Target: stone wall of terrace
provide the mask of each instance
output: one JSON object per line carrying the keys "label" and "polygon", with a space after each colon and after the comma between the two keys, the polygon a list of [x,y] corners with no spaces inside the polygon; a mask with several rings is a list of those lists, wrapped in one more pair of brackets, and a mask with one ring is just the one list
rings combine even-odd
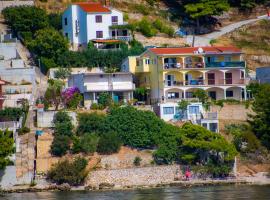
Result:
{"label": "stone wall of terrace", "polygon": [[180,167],[177,165],[170,165],[166,166],[158,166],[148,167],[132,168],[126,169],[104,170],[91,171],[85,184],[94,187],[100,187],[100,185],[106,184],[114,186],[116,188],[120,188],[132,186],[151,186],[159,184],[164,184],[173,182],[176,177],[178,171],[180,171]]}

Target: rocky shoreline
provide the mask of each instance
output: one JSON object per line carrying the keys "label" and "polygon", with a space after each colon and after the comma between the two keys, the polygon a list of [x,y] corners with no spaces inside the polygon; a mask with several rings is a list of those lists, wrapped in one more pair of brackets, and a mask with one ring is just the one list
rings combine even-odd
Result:
{"label": "rocky shoreline", "polygon": [[229,185],[255,185],[270,184],[270,180],[269,182],[262,182],[254,181],[246,179],[233,179],[229,180],[202,180],[180,181],[176,181],[169,183],[160,184],[152,185],[133,185],[121,187],[118,187],[113,184],[103,183],[98,186],[100,187],[84,186],[73,187],[68,184],[57,185],[55,184],[50,184],[45,186],[41,186],[37,185],[32,187],[28,185],[23,185],[13,186],[12,188],[6,189],[2,189],[1,192],[4,193],[21,193],[34,192],[57,191],[95,191],[118,190],[122,190],[147,189],[167,187],[181,187],[185,188],[202,186],[206,186]]}

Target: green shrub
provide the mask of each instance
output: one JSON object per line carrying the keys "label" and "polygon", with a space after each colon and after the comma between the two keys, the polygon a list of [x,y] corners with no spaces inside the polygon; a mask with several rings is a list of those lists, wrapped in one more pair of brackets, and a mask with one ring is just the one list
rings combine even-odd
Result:
{"label": "green shrub", "polygon": [[225,131],[227,134],[231,134],[233,137],[233,143],[238,151],[244,154],[249,153],[255,153],[256,151],[260,151],[262,150],[262,146],[260,142],[253,132],[252,133],[251,127],[246,124],[232,124],[225,126]]}
{"label": "green shrub", "polygon": [[10,121],[17,120],[15,121],[19,120],[20,117],[23,116],[24,112],[23,109],[19,108],[13,108],[7,107],[5,108],[0,110],[0,121]]}
{"label": "green shrub", "polygon": [[93,110],[102,110],[105,108],[101,105],[96,103],[92,103],[90,108]]}
{"label": "green shrub", "polygon": [[149,7],[148,9],[145,5],[141,4],[137,4],[135,5],[134,6],[134,10],[144,15],[149,15],[150,11],[149,12]]}
{"label": "green shrub", "polygon": [[49,24],[50,26],[59,31],[62,29],[62,14],[60,13],[50,13],[48,16]]}
{"label": "green shrub", "polygon": [[71,69],[69,68],[64,68],[60,67],[59,69],[58,67],[58,71],[57,69],[54,74],[55,76],[55,78],[60,79],[64,79],[68,78],[71,74]]}
{"label": "green shrub", "polygon": [[160,20],[158,19],[154,21],[153,26],[155,28],[161,32],[162,33],[168,34],[167,35],[172,37],[173,35],[174,37],[174,32],[175,32],[173,28],[169,26],[168,26],[163,22]]}
{"label": "green shrub", "polygon": [[112,132],[110,133],[106,133],[102,134],[99,140],[98,147],[97,149],[98,153],[103,154],[108,154],[117,153],[120,149],[122,143],[120,139],[116,133]]}
{"label": "green shrub", "polygon": [[128,13],[124,13],[123,19],[124,17],[124,21],[128,21],[129,20],[129,16]]}
{"label": "green shrub", "polygon": [[[226,163],[230,164],[234,159],[234,157],[237,153],[237,152],[234,146],[226,141],[221,135],[211,132],[204,128],[200,126],[186,123],[181,128],[169,125],[160,131],[160,133],[156,137],[156,144],[158,145],[158,149],[154,153],[154,158],[157,164],[169,164],[174,162],[178,162],[184,164],[189,164],[187,165],[202,163],[200,164],[205,164],[207,160],[211,160],[217,163]],[[224,155],[222,159],[220,158],[220,154]]]}
{"label": "green shrub", "polygon": [[154,6],[156,4],[156,0],[146,0],[146,1],[150,6]]}
{"label": "green shrub", "polygon": [[78,114],[78,122],[77,133],[78,135],[82,135],[86,133],[90,133],[97,132],[95,133],[101,132],[104,126],[105,118],[106,118],[105,115],[94,112],[95,113],[82,113]]}
{"label": "green shrub", "polygon": [[54,117],[53,122],[55,126],[54,131],[55,129],[55,134],[61,135],[72,136],[73,132],[71,131],[73,131],[72,118],[67,114],[69,113],[62,111],[60,111],[56,113]]}
{"label": "green shrub", "polygon": [[34,6],[17,6],[15,7],[8,7],[3,10],[2,13],[4,17],[6,22],[16,34],[20,32],[32,32],[33,34],[38,30],[48,27],[49,25],[48,17],[45,10],[42,9]]}
{"label": "green shrub", "polygon": [[92,153],[96,152],[99,140],[99,137],[95,134],[91,134],[87,133],[83,135],[80,140],[81,152],[88,153]]}
{"label": "green shrub", "polygon": [[54,116],[53,121],[54,124],[59,123],[63,123],[69,121],[73,120],[72,119],[68,114],[69,113],[62,111],[57,112]]}
{"label": "green shrub", "polygon": [[136,156],[133,162],[134,165],[136,166],[140,166],[142,159],[138,156]]}
{"label": "green shrub", "polygon": [[60,161],[49,170],[47,177],[50,180],[58,184],[68,183],[68,184],[73,186],[77,186],[83,183],[87,175],[86,167],[88,163],[86,159],[79,157],[77,157],[74,161],[70,161],[66,159],[67,160]]}
{"label": "green shrub", "polygon": [[137,27],[138,31],[142,33],[144,36],[148,37],[152,37],[156,35],[157,33],[156,29],[152,26],[151,22],[150,22],[145,18],[143,18],[139,23],[138,21]]}
{"label": "green shrub", "polygon": [[112,103],[112,97],[108,92],[104,92],[100,94],[98,98],[98,104],[102,105],[104,108],[111,105]]}
{"label": "green shrub", "polygon": [[11,156],[15,151],[14,146],[14,142],[12,132],[6,129],[7,130],[0,130],[0,164],[0,170],[6,169],[5,168],[10,162],[9,156]]}
{"label": "green shrub", "polygon": [[55,135],[51,146],[51,153],[56,156],[61,156],[65,155],[70,148],[70,138],[68,136],[64,135]]}
{"label": "green shrub", "polygon": [[83,98],[82,94],[81,94],[77,92],[73,95],[73,96],[67,103],[67,105],[66,103],[67,108],[72,109],[77,109],[81,102],[82,102]]}
{"label": "green shrub", "polygon": [[58,123],[55,124],[55,129],[54,127],[55,133],[56,134],[61,135],[72,136],[73,132],[72,133],[73,127],[73,126],[71,122],[67,121],[66,122]]}
{"label": "green shrub", "polygon": [[104,132],[116,132],[121,139],[125,145],[128,145],[132,147],[150,148],[155,146],[154,140],[154,136],[159,133],[162,127],[166,125],[165,122],[158,118],[153,112],[149,111],[142,111],[130,106],[122,107],[116,108],[111,110],[109,114],[106,118],[104,125]]}
{"label": "green shrub", "polygon": [[21,135],[22,135],[30,132],[30,128],[23,126],[25,127],[20,128],[18,132],[20,136]]}

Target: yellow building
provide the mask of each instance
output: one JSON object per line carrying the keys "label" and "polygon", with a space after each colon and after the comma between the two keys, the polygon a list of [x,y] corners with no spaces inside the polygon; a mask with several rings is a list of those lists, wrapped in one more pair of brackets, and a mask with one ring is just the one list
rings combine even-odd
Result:
{"label": "yellow building", "polygon": [[133,73],[135,78],[136,87],[145,87],[151,90],[149,99],[152,104],[163,102],[175,102],[184,99],[194,98],[193,91],[199,88],[204,89],[212,99],[224,99],[231,98],[239,100],[247,99],[246,85],[247,81],[245,67],[246,69],[246,64],[243,58],[241,50],[234,47],[185,47],[183,48],[151,48],[147,50],[139,56],[132,56],[127,58],[122,65],[122,70]]}

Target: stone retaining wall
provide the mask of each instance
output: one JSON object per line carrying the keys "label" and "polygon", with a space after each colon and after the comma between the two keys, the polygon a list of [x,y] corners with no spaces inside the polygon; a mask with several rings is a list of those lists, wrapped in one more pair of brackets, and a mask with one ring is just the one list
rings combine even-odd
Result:
{"label": "stone retaining wall", "polygon": [[220,120],[230,120],[245,121],[248,119],[248,115],[249,113],[252,114],[252,111],[250,107],[249,109],[245,108],[245,105],[240,104],[234,105],[224,104],[224,107],[214,106],[211,107],[211,112],[218,112],[219,121]]}
{"label": "stone retaining wall", "polygon": [[91,172],[88,177],[86,184],[87,185],[98,188],[101,184],[109,184],[116,188],[121,188],[131,186],[148,186],[160,184],[166,184],[173,182],[176,176],[177,171],[180,171],[180,165],[171,165],[169,166],[158,166],[152,167],[132,168],[126,169],[104,170],[99,170]]}

